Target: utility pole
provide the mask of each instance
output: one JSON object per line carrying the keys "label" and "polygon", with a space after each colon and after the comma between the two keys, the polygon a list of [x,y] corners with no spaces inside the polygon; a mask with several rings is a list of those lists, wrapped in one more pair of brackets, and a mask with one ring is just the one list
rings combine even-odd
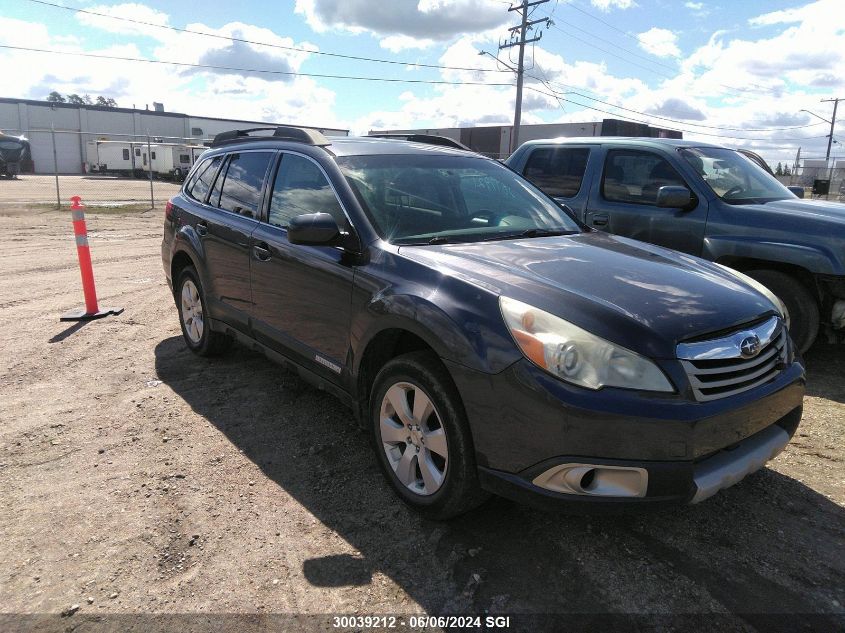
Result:
{"label": "utility pole", "polygon": [[524,66],[524,55],[525,45],[541,40],[542,34],[530,39],[526,39],[526,32],[535,24],[543,22],[549,23],[549,18],[534,20],[529,20],[529,9],[545,3],[550,0],[537,0],[531,1],[523,0],[518,6],[509,7],[508,11],[518,11],[521,16],[521,24],[509,29],[511,41],[498,46],[500,51],[515,46],[519,47],[517,71],[516,98],[514,120],[510,151],[513,152],[518,146],[522,101]]}
{"label": "utility pole", "polygon": [[830,156],[836,118],[838,103],[840,101],[845,101],[845,98],[836,98],[832,99],[822,99],[821,102],[834,102],[833,114],[830,123],[830,133],[828,138],[828,142],[826,156],[826,161],[829,161]]}

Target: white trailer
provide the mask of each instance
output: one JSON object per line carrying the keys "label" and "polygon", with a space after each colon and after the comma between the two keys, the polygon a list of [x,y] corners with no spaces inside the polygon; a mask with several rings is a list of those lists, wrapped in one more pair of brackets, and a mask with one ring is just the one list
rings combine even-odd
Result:
{"label": "white trailer", "polygon": [[[162,143],[155,143],[150,145],[150,159],[144,161],[143,169],[147,171],[152,168],[153,174],[161,177],[172,178],[176,180],[181,180],[186,176],[194,162],[194,154],[191,147],[184,144]],[[142,154],[146,159],[147,148],[145,144],[142,148]]]}
{"label": "white trailer", "polygon": [[86,170],[90,173],[115,173],[123,175],[131,175],[141,168],[138,148],[141,144],[125,141],[96,140],[86,142]]}

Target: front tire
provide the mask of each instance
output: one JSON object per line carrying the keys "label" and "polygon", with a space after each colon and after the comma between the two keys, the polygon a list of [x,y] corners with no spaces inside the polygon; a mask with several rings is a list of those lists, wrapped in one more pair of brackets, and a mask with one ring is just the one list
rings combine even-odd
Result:
{"label": "front tire", "polygon": [[782,301],[787,310],[790,322],[790,334],[796,346],[802,354],[810,348],[818,335],[820,320],[819,306],[816,300],[805,286],[793,277],[778,271],[761,269],[749,271],[746,274],[762,284]]}
{"label": "front tire", "polygon": [[193,267],[186,267],[179,275],[175,297],[184,341],[190,350],[200,356],[213,356],[218,355],[226,351],[231,347],[232,339],[224,334],[212,331],[206,317],[207,313],[204,291],[196,271]]}
{"label": "front tire", "polygon": [[407,504],[428,518],[443,520],[465,513],[483,502],[487,496],[480,488],[471,437],[460,397],[446,370],[433,353],[415,352],[394,359],[385,365],[375,379],[370,400],[370,413],[373,430],[374,449],[385,476],[398,496]]}

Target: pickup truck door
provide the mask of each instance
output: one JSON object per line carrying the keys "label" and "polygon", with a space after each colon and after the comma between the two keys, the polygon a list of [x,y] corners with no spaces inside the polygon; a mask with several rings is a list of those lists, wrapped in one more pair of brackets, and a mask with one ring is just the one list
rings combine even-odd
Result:
{"label": "pickup truck door", "polygon": [[[695,255],[701,255],[705,233],[708,206],[706,198],[693,188],[677,167],[678,156],[655,151],[607,145],[600,165],[601,174],[592,181],[585,219],[588,226],[620,235],[670,248]],[[657,190],[664,185],[686,186],[693,193],[693,203],[689,209],[656,207]]]}
{"label": "pickup truck door", "polygon": [[583,221],[592,180],[591,175],[600,171],[601,167],[598,146],[567,144],[533,145],[519,164],[514,166],[525,178],[558,202],[566,205],[574,211],[577,218]]}

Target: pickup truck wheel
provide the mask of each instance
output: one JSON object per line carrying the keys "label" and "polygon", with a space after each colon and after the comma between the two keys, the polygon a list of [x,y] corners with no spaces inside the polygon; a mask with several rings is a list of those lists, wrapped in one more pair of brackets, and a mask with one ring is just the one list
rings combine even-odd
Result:
{"label": "pickup truck wheel", "polygon": [[212,331],[206,319],[207,312],[205,308],[206,304],[203,289],[196,271],[193,267],[187,267],[181,272],[177,285],[176,300],[183,337],[189,349],[200,356],[211,356],[218,355],[228,350],[233,342],[231,338],[221,333]]}
{"label": "pickup truck wheel", "polygon": [[398,496],[411,507],[431,519],[445,520],[466,512],[480,504],[487,496],[479,486],[473,447],[462,404],[456,389],[445,369],[436,357],[427,352],[414,352],[396,358],[386,364],[376,377],[370,399],[370,412],[373,429],[374,448],[385,476]]}
{"label": "pickup truck wheel", "polygon": [[784,303],[790,320],[790,334],[796,346],[802,354],[808,350],[817,337],[820,323],[820,315],[818,303],[806,287],[793,277],[781,272],[770,270],[753,270],[745,273],[764,285]]}

